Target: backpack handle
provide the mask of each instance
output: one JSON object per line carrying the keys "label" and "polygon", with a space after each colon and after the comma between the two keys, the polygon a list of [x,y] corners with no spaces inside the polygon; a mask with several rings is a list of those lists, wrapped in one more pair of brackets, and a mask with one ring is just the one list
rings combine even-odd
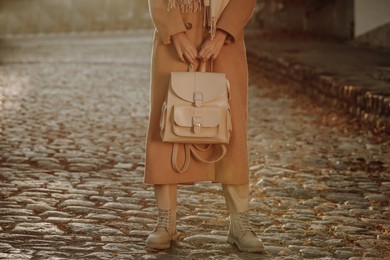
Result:
{"label": "backpack handle", "polygon": [[217,162],[222,159],[226,155],[227,151],[226,145],[222,144],[218,145],[221,149],[221,154],[215,158],[211,160],[202,159],[199,153],[199,152],[206,151],[210,149],[212,145],[208,145],[205,149],[197,147],[196,145],[192,144],[184,144],[185,153],[185,157],[183,165],[179,168],[177,161],[179,147],[179,143],[173,143],[173,148],[171,160],[173,169],[177,172],[181,173],[185,172],[188,168],[190,163],[190,158],[191,154],[199,161],[206,163],[213,163]]}

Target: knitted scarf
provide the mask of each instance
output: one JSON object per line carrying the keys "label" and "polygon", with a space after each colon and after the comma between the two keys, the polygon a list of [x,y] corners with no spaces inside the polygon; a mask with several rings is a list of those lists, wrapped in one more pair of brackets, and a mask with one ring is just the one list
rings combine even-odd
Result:
{"label": "knitted scarf", "polygon": [[202,1],[204,0],[169,0],[168,5],[168,10],[178,8],[180,8],[182,12],[185,12],[190,13],[200,11],[202,7]]}
{"label": "knitted scarf", "polygon": [[209,33],[210,31],[211,38],[214,38],[216,31],[216,26],[219,16],[230,0],[168,0],[168,10],[179,8],[183,12],[189,13],[201,11],[202,9],[202,1],[205,8],[203,9],[204,15],[204,21],[203,23],[206,28],[207,25],[210,29]]}

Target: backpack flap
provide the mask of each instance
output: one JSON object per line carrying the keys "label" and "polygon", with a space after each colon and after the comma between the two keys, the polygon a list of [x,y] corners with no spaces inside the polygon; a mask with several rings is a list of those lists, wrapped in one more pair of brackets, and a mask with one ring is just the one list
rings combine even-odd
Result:
{"label": "backpack flap", "polygon": [[225,94],[227,90],[227,81],[224,73],[192,72],[171,72],[171,85],[172,89],[177,96],[186,101],[191,102],[195,102],[195,106],[201,106],[203,102],[208,102]]}

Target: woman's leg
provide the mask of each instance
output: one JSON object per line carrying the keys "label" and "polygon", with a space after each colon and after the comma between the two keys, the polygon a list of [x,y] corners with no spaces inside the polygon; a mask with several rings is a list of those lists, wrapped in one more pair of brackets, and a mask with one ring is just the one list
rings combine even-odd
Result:
{"label": "woman's leg", "polygon": [[237,185],[230,185],[222,184],[222,187],[227,207],[229,213],[236,213],[248,211],[249,207],[249,184]]}
{"label": "woman's leg", "polygon": [[154,187],[155,195],[157,206],[160,209],[169,209],[176,210],[177,202],[177,185],[175,184],[168,184],[166,185],[155,185]]}
{"label": "woman's leg", "polygon": [[232,244],[236,244],[239,250],[249,252],[263,252],[264,248],[261,241],[257,238],[255,233],[252,229],[250,225],[249,220],[247,213],[249,206],[249,184],[239,185],[229,185],[223,184],[222,186],[224,195],[226,202],[227,208],[229,212],[230,217],[230,221],[228,238],[228,242]]}
{"label": "woman's leg", "polygon": [[176,239],[177,235],[176,228],[176,215],[177,193],[177,184],[171,185],[155,185],[154,189],[156,201],[159,212],[159,214],[156,226],[153,231],[148,237],[146,241],[146,246],[152,249],[166,249],[170,247],[170,242]]}

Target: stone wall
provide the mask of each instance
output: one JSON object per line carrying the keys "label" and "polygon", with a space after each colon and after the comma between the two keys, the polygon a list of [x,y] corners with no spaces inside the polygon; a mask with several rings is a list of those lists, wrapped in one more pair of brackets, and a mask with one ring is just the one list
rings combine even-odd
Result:
{"label": "stone wall", "polygon": [[386,0],[375,0],[374,4],[372,0],[355,0],[354,4],[355,28],[355,37],[356,41],[374,46],[390,48],[390,1]]}
{"label": "stone wall", "polygon": [[369,0],[269,0],[258,0],[255,20],[258,27],[266,31],[272,31],[303,32],[326,36],[335,37],[344,40],[353,40],[359,43],[363,43],[369,46],[378,47],[390,48],[390,16],[388,15],[390,11],[390,1],[386,0],[379,0],[375,1]]}
{"label": "stone wall", "polygon": [[0,35],[15,34],[72,32],[125,30],[135,28],[151,28],[151,24],[146,0],[0,0]]}
{"label": "stone wall", "polygon": [[[368,32],[361,35],[357,36],[355,40],[360,43],[370,45],[370,46],[381,47],[390,49],[390,23],[388,23]],[[390,63],[385,66],[390,66]]]}
{"label": "stone wall", "polygon": [[257,9],[255,19],[259,27],[265,30],[274,30],[294,32],[307,32],[322,35],[332,36],[344,39],[351,39],[353,36],[353,0],[329,0],[325,1],[311,0],[257,0]]}

